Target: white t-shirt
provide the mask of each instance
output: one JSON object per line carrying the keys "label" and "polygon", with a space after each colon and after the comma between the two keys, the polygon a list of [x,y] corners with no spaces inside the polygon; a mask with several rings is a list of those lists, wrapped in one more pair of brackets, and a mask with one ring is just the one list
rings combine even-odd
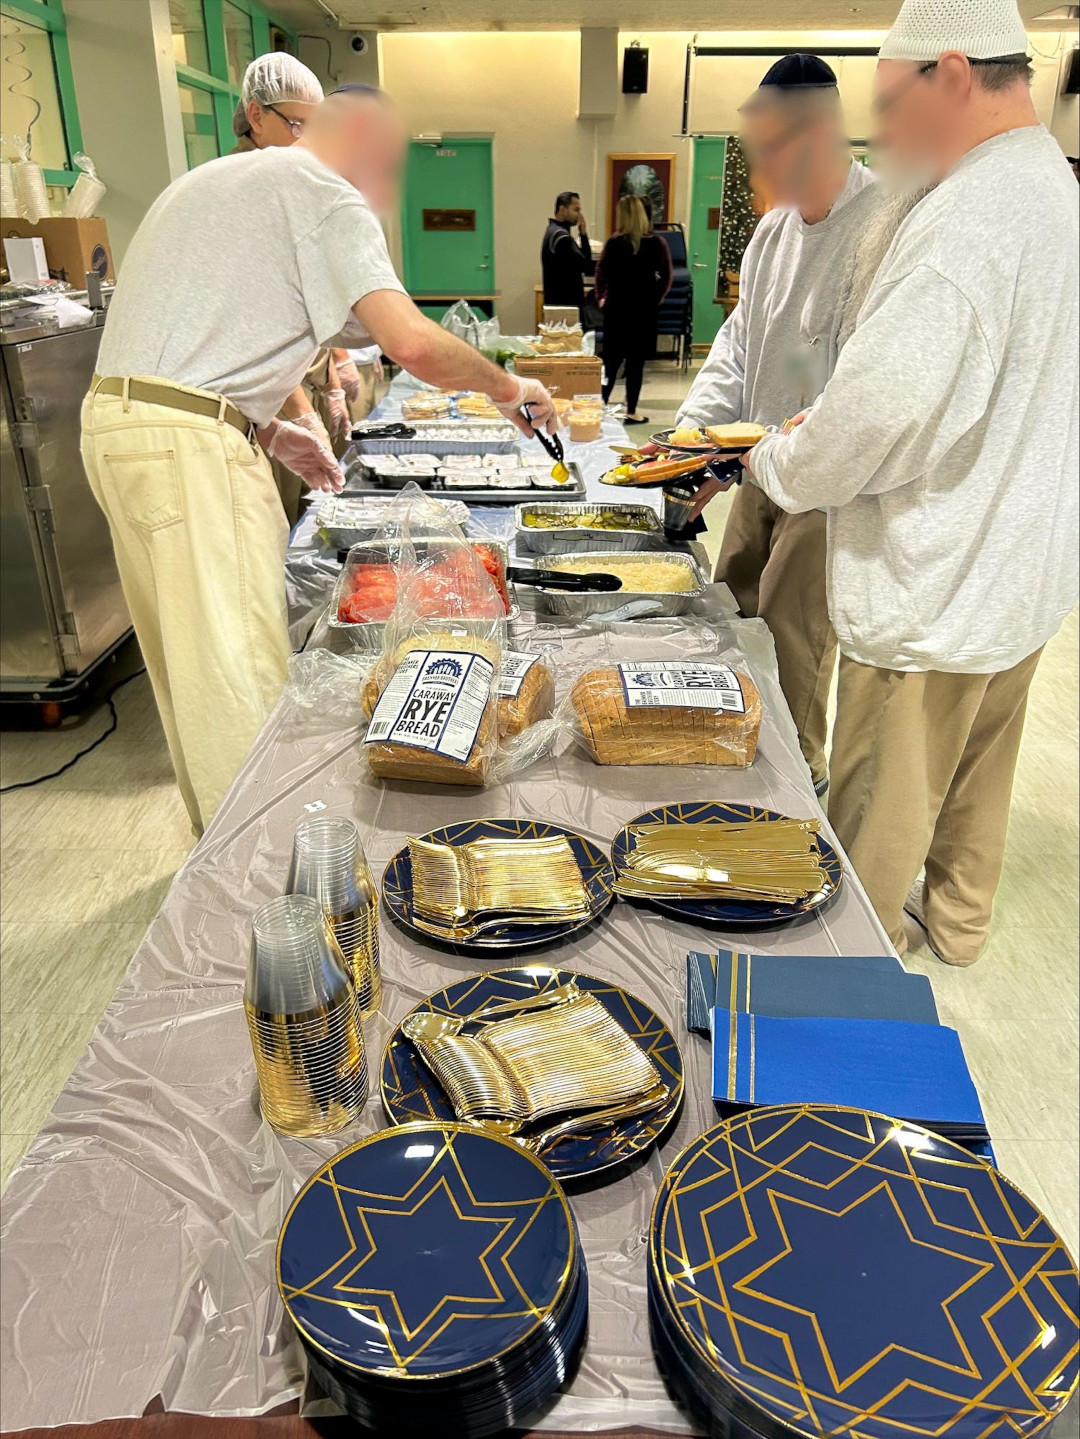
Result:
{"label": "white t-shirt", "polygon": [[[379,220],[357,190],[301,146],[229,155],[198,167],[168,187],[147,213],[125,256],[102,336],[98,365],[100,374],[152,376],[225,395],[246,417],[260,424],[268,422],[303,378],[315,354],[349,325],[352,305],[374,290],[404,290],[393,269]],[[349,341],[358,344],[366,337],[354,320]]]}
{"label": "white t-shirt", "polygon": [[1079,320],[1077,183],[1057,143],[1040,124],[1000,134],[972,149],[900,225],[827,385],[804,423],[788,435],[768,435],[751,454],[756,480],[777,504],[793,513],[828,506],[828,608],[844,654],[867,665],[907,671],[997,672],[1013,667],[1049,640],[1077,599]]}

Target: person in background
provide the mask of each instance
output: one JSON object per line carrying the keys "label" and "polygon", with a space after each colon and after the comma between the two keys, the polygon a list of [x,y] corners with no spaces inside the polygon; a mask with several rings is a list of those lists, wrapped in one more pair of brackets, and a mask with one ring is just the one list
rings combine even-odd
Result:
{"label": "person in background", "polygon": [[[544,300],[546,305],[576,307],[584,323],[585,288],[584,279],[593,275],[595,268],[579,194],[573,191],[563,191],[556,197],[554,215],[548,222],[542,242],[541,257]],[[576,244],[570,232],[576,225],[578,238]]]}
{"label": "person in background", "polygon": [[[255,58],[245,70],[240,98],[233,117],[233,131],[238,141],[231,154],[247,153],[266,148],[291,146],[298,140],[313,109],[323,98],[322,86],[312,71],[287,52],[274,52]],[[349,419],[344,388],[330,349],[319,350],[301,385],[286,399],[279,416],[309,430],[322,444],[325,456],[335,457],[334,435],[347,435]],[[298,475],[276,458],[272,462],[273,475],[290,527],[298,520],[306,484],[313,484],[311,477]]]}
{"label": "person in background", "polygon": [[395,274],[377,214],[393,207],[406,146],[406,132],[391,101],[379,92],[345,87],[314,108],[296,145],[215,159],[179,178],[157,198],[130,243],[103,330],[96,376],[82,411],[82,455],[91,488],[108,519],[126,600],[149,673],[182,793],[197,832],[207,825],[278,696],[287,673],[288,646],[284,575],[287,527],[266,457],[276,455],[302,474],[324,447],[307,429],[276,416],[321,347],[374,345],[415,376],[441,388],[480,390],[528,436],[557,422],[552,398],[538,381],[514,377],[419,313]]}
{"label": "person in background", "polygon": [[597,301],[603,312],[604,402],[608,403],[621,368],[625,368],[626,424],[648,424],[648,418],[637,413],[645,362],[655,354],[659,307],[672,282],[671,256],[667,245],[654,234],[645,204],[639,197],[624,195],[617,201],[616,234],[606,242],[597,265],[595,286]]}
{"label": "person in background", "polygon": [[[383,380],[383,368],[381,354],[377,344],[345,351],[347,365],[338,364],[338,373],[346,387],[346,394],[351,422],[356,423],[367,417],[374,407],[377,386]],[[355,376],[355,384],[347,367],[351,366]]]}
{"label": "person in background", "polygon": [[[739,301],[719,333],[680,410],[675,424],[695,427],[743,420],[778,426],[808,405],[823,387],[836,362],[844,289],[852,268],[855,246],[878,199],[871,172],[851,158],[835,74],[823,60],[811,54],[792,54],[774,64],[742,111],[744,145],[751,162],[755,193],[767,195],[772,208],[764,211],[742,259]],[[764,618],[773,635],[781,684],[817,791],[828,789],[826,710],[837,647],[826,596],[826,515],[818,508],[791,515],[754,484],[744,483],[733,497],[715,575],[730,587],[743,614]],[[709,484],[698,493],[699,508],[719,487]]]}
{"label": "person in background", "polygon": [[905,906],[916,938],[949,965],[971,965],[985,947],[1003,858],[1013,778],[1029,690],[1042,648],[1077,601],[1080,236],[1075,182],[1059,146],[1038,119],[1031,99],[1026,33],[1015,0],[906,0],[880,51],[874,83],[882,178],[891,195],[860,244],[844,326],[854,326],[823,393],[791,433],[768,435],[747,455],[748,468],[771,499],[793,515],[828,506],[828,601],[841,651],[829,818],[899,953],[908,943]]}

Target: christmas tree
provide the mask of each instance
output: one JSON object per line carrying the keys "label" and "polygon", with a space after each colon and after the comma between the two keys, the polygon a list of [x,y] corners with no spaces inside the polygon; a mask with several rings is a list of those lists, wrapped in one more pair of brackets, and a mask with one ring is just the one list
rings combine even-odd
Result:
{"label": "christmas tree", "polygon": [[738,137],[730,136],[726,140],[718,258],[718,269],[721,282],[725,281],[727,271],[738,273],[741,266],[743,254],[759,218],[754,209],[748,162]]}

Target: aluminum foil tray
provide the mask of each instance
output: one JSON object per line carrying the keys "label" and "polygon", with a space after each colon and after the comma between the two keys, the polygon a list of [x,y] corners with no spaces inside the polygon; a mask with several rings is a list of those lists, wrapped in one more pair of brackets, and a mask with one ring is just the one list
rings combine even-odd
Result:
{"label": "aluminum foil tray", "polygon": [[[539,586],[535,589],[539,610],[577,620],[599,613],[610,613],[633,601],[642,600],[658,601],[660,606],[644,618],[679,615],[691,612],[694,601],[704,595],[707,580],[700,566],[691,555],[675,551],[659,554],[638,552],[642,558],[660,558],[686,567],[691,573],[694,583],[693,589],[685,592],[643,592],[625,588],[610,592],[578,592],[549,590]],[[596,571],[605,571],[605,562],[611,563],[612,551],[575,552],[573,559],[595,559]],[[555,563],[549,562],[551,568],[558,568],[556,556]]]}
{"label": "aluminum foil tray", "polygon": [[[348,550],[354,545],[373,538],[384,521],[391,501],[376,497],[343,495],[334,497],[322,503],[317,510],[316,521],[328,547],[337,550]],[[447,497],[437,500],[450,521],[464,528],[468,518],[468,507],[458,500]]]}
{"label": "aluminum foil tray", "polygon": [[[522,436],[516,427],[506,421],[466,420],[428,420],[402,421],[415,430],[415,437],[408,439],[365,439],[366,422],[353,427],[352,436],[358,454],[384,454],[402,455],[415,453],[447,455],[454,454],[492,454],[512,452]],[[378,421],[369,428],[380,428]]]}
{"label": "aluminum foil tray", "polygon": [[[358,648],[368,652],[381,650],[386,621],[372,621],[364,623],[345,622],[338,619],[339,607],[349,592],[349,582],[357,567],[365,562],[365,550],[370,556],[371,562],[385,563],[383,542],[368,540],[354,546],[346,560],[336,584],[326,618],[330,628],[349,633]],[[505,541],[485,536],[469,542],[486,545],[499,556],[505,569],[509,563],[508,547]],[[514,585],[508,580],[506,585],[511,606],[506,616],[508,624],[520,617],[520,609]],[[455,619],[452,624],[467,633],[471,621]],[[426,542],[419,536],[412,542],[419,551]],[[477,626],[486,630],[491,622],[485,619],[476,621]]]}
{"label": "aluminum foil tray", "polygon": [[[665,546],[664,530],[656,510],[643,504],[598,502],[561,503],[554,496],[550,501],[537,499],[517,506],[515,514],[515,534],[519,551],[537,554],[557,554],[612,551],[630,552],[659,549]],[[531,514],[543,515],[552,511],[571,516],[610,513],[643,518],[649,527],[645,530],[601,531],[585,526],[576,527],[564,526],[545,528],[526,525],[526,517]]]}

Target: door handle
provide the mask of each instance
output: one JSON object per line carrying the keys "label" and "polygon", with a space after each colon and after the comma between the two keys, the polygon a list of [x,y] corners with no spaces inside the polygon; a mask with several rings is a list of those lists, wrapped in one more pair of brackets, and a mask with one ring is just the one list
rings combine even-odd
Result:
{"label": "door handle", "polygon": [[692,262],[692,268],[708,268],[708,266],[703,262]]}
{"label": "door handle", "polygon": [[490,269],[490,264],[485,263],[481,263],[477,268],[484,269]]}

